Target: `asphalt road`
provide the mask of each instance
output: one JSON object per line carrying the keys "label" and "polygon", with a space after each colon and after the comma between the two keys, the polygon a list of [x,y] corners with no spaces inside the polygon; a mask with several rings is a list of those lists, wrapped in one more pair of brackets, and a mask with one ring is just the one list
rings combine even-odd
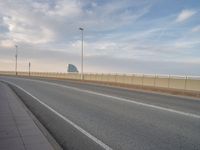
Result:
{"label": "asphalt road", "polygon": [[[50,107],[62,116],[63,116],[79,127],[84,130],[85,134],[89,133],[93,137],[87,136],[88,140],[98,140],[106,146],[105,148],[128,150],[196,150],[200,150],[200,100],[196,100],[187,98],[135,91],[89,84],[67,81],[36,80],[10,77],[0,77],[0,80],[8,81],[17,85]],[[66,128],[63,124],[62,128]]]}

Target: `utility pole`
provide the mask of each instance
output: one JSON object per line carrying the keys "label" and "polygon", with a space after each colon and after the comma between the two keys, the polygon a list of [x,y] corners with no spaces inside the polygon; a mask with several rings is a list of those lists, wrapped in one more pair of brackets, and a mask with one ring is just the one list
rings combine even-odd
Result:
{"label": "utility pole", "polygon": [[18,47],[19,46],[15,45],[16,51],[15,57],[16,61],[15,63],[15,67],[16,77],[18,73],[17,72],[17,65],[18,53]]}
{"label": "utility pole", "polygon": [[29,61],[29,78],[30,76],[30,75],[31,63]]}
{"label": "utility pole", "polygon": [[80,27],[79,30],[81,31],[82,37],[82,44],[81,51],[82,49],[81,54],[81,80],[83,80],[83,33],[84,29]]}

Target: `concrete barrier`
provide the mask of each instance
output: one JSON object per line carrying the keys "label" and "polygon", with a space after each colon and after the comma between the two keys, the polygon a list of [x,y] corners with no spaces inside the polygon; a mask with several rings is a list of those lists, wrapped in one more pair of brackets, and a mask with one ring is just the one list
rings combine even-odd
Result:
{"label": "concrete barrier", "polygon": [[142,87],[143,83],[143,75],[136,75],[138,74],[134,75],[133,84],[136,85],[141,85]]}
{"label": "concrete barrier", "polygon": [[156,74],[155,81],[155,87],[168,88],[169,88],[169,81],[170,77],[157,76]]}
{"label": "concrete barrier", "polygon": [[186,90],[185,89],[186,77],[178,77],[177,76],[169,78],[169,88],[178,89]]}
{"label": "concrete barrier", "polygon": [[200,91],[200,79],[191,78],[187,77],[186,79],[185,88],[187,90],[196,91]]}
{"label": "concrete barrier", "polygon": [[155,76],[148,75],[144,75],[143,80],[143,85],[146,86],[150,86],[155,87]]}
{"label": "concrete barrier", "polygon": [[[172,89],[176,89],[178,90],[200,92],[200,76],[195,77],[189,76],[180,76],[160,75],[154,75],[134,74],[129,75],[123,74],[84,74],[84,80],[91,81],[105,82],[132,85],[159,88]],[[41,72],[31,72],[30,75],[33,77],[43,77],[56,78],[69,79],[80,80],[81,78],[81,74],[75,73],[61,73]],[[16,75],[16,73],[12,71],[0,71],[0,75],[12,75],[12,76]],[[18,72],[18,76],[29,76],[28,72]]]}

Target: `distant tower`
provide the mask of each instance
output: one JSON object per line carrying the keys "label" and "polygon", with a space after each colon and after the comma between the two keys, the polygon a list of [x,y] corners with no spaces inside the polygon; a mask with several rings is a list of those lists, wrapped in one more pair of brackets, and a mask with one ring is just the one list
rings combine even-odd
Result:
{"label": "distant tower", "polygon": [[78,73],[78,70],[76,66],[72,64],[68,64],[67,71],[70,73]]}

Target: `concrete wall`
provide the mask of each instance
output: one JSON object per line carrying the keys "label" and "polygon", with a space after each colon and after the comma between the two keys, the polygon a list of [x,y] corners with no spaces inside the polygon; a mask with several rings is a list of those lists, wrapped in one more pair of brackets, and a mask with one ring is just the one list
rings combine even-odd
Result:
{"label": "concrete wall", "polygon": [[[155,87],[159,88],[176,89],[186,91],[184,90],[191,91],[196,91],[200,92],[200,77],[196,77],[176,76],[156,75],[152,75],[134,74],[129,75],[125,74],[84,74],[84,80],[94,81],[103,82],[110,82],[123,84],[127,84],[131,85]],[[31,71],[30,76],[39,77],[48,77],[55,78],[72,79],[79,80],[81,79],[81,75],[77,73],[58,73],[38,72],[32,72]],[[9,71],[11,72],[5,71],[0,71],[0,75],[15,75],[15,72]],[[18,72],[18,76],[29,76],[29,72]]]}

